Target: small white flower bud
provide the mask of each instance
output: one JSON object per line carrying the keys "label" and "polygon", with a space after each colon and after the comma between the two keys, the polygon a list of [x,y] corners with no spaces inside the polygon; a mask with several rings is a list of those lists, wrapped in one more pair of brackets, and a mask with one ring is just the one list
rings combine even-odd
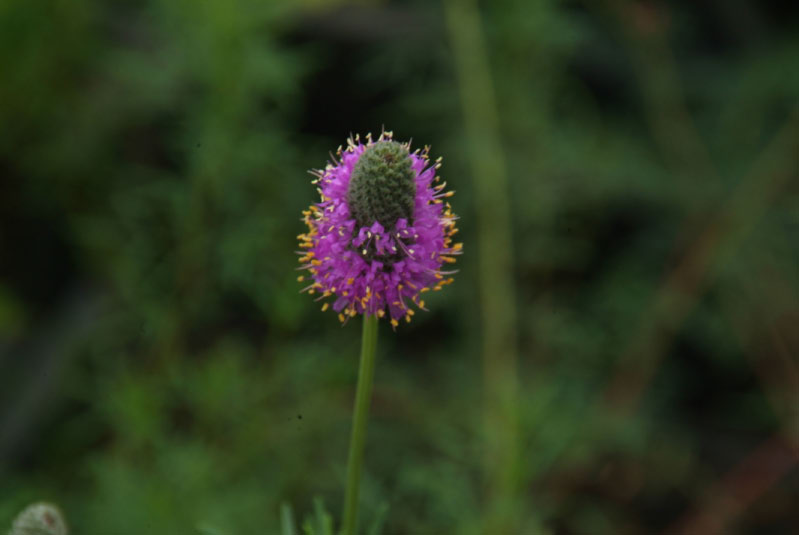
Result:
{"label": "small white flower bud", "polygon": [[9,535],[68,535],[68,529],[62,513],[57,506],[48,503],[40,502],[28,506],[22,512],[18,514],[14,521]]}

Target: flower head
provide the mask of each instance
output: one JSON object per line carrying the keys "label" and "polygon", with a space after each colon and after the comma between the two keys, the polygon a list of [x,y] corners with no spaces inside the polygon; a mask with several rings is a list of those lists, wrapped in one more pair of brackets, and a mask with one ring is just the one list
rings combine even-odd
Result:
{"label": "flower head", "polygon": [[9,535],[68,535],[69,530],[63,515],[58,507],[52,504],[44,502],[39,502],[28,506],[21,512],[17,516],[14,521]]}
{"label": "flower head", "polygon": [[339,148],[337,154],[324,170],[312,171],[322,200],[302,212],[309,231],[299,235],[301,269],[309,270],[312,283],[303,290],[319,296],[317,300],[325,300],[322,310],[332,307],[342,322],[358,314],[387,316],[394,328],[402,318],[409,322],[414,314],[411,304],[426,311],[422,294],[451,283],[453,271],[442,270],[443,265],[455,262],[455,256],[461,254],[462,244],[452,244],[457,219],[446,199],[454,194],[443,190],[447,183],[440,183],[436,171],[441,165],[441,158],[430,164],[427,149],[410,152],[410,144],[393,141],[391,132],[383,132],[375,142],[368,134],[364,144],[357,137],[349,139],[346,149]]}

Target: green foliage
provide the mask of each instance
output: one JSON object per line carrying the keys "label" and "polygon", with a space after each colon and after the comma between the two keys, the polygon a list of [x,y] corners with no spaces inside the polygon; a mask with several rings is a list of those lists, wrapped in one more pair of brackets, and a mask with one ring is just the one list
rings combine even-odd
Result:
{"label": "green foliage", "polygon": [[[324,503],[320,498],[315,498],[313,502],[313,512],[306,517],[302,524],[302,535],[336,535],[333,516],[326,509]],[[296,535],[298,532],[295,527],[295,521],[293,511],[289,504],[283,503],[280,508],[281,528],[280,535]],[[368,535],[381,535],[383,523],[388,510],[388,505],[383,504],[377,511],[372,522],[365,533]]]}
{"label": "green foliage", "polygon": [[[464,130],[452,53],[438,2],[353,3],[244,0],[93,0],[78,2],[0,1],[0,427],[0,531],[7,530],[24,506],[43,499],[60,505],[74,534],[153,533],[327,535],[339,522],[358,350],[358,325],[344,327],[297,293],[295,254],[300,213],[316,196],[306,169],[319,168],[349,133],[380,132],[382,125],[445,158],[440,174],[457,193],[452,200],[465,246],[455,284],[425,300],[430,310],[394,333],[383,325],[361,493],[365,534],[482,533],[487,493],[482,315],[477,239],[482,224]],[[518,457],[511,480],[520,503],[509,505],[521,533],[658,533],[702,511],[723,523],[725,533],[785,533],[797,523],[790,499],[799,489],[796,472],[779,472],[785,444],[797,439],[796,384],[799,202],[794,115],[799,92],[796,8],[771,2],[582,2],[504,0],[480,3],[511,204],[518,343]],[[774,478],[759,496],[725,486],[740,466]],[[752,501],[726,501],[740,491]]]}

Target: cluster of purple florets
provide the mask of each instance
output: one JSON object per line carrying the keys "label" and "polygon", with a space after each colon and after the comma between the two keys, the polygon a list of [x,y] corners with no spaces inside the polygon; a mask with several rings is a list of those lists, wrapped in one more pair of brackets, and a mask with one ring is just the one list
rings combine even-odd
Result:
{"label": "cluster of purple florets", "polygon": [[321,200],[302,213],[309,232],[299,235],[302,268],[309,270],[312,283],[304,289],[325,301],[322,310],[332,307],[342,322],[358,314],[389,316],[393,327],[404,317],[408,322],[414,314],[411,304],[425,310],[422,294],[451,283],[453,271],[441,271],[444,264],[456,262],[454,256],[461,253],[462,244],[452,244],[452,237],[457,231],[456,220],[446,199],[453,193],[444,191],[445,183],[440,184],[436,172],[440,165],[440,159],[431,165],[428,158],[428,150],[409,152],[416,187],[412,221],[401,217],[387,229],[378,220],[359,228],[348,204],[348,194],[354,167],[365,150],[376,143],[389,142],[392,134],[384,132],[376,142],[369,135],[365,144],[357,138],[348,140],[346,149],[339,148],[338,155],[324,170],[314,171]]}

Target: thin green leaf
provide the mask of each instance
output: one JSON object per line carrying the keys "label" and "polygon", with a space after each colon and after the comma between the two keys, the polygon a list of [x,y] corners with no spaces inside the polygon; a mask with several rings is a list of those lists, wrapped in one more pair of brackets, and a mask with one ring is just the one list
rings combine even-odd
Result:
{"label": "thin green leaf", "polygon": [[319,498],[314,498],[314,508],[316,523],[320,535],[334,535],[333,530],[333,517],[326,511],[323,500]]}
{"label": "thin green leaf", "polygon": [[281,535],[296,535],[293,513],[290,505],[286,503],[281,503]]}
{"label": "thin green leaf", "polygon": [[221,530],[216,527],[210,525],[205,523],[195,525],[195,529],[202,535],[225,535],[225,533]]}
{"label": "thin green leaf", "polygon": [[379,535],[382,531],[383,526],[389,507],[387,503],[383,502],[378,509],[368,531],[368,535]]}

